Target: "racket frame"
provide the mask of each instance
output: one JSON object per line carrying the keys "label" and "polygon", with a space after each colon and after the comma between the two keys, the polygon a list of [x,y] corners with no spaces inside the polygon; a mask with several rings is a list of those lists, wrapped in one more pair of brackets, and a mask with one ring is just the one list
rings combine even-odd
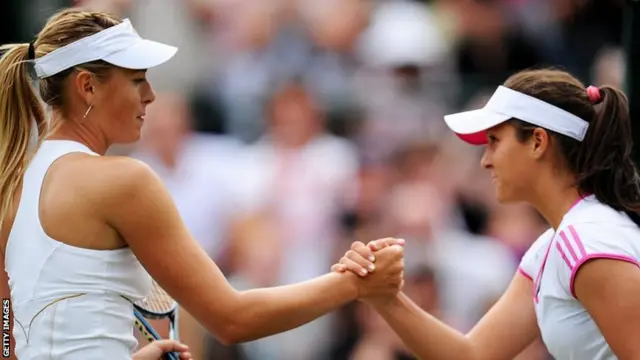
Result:
{"label": "racket frame", "polygon": [[[172,340],[179,340],[177,325],[178,311],[178,305],[176,301],[172,299],[173,301],[173,305],[167,312],[156,312],[148,310],[144,308],[135,302],[133,302],[135,320],[142,325],[147,330],[147,334],[143,334],[150,342],[154,340],[160,340],[161,338],[149,323],[144,319],[161,320],[168,317],[169,321],[169,338]],[[178,354],[174,353],[166,353],[163,357],[170,360],[178,360],[179,358]]]}
{"label": "racket frame", "polygon": [[[148,322],[147,322],[142,314],[136,310],[134,312],[135,322],[143,336],[147,338],[150,343],[156,340],[161,340],[161,337],[159,335]],[[164,354],[163,355],[163,359],[170,360],[179,360],[179,355],[173,352],[169,352]]]}
{"label": "racket frame", "polygon": [[175,340],[179,340],[178,328],[177,324],[178,318],[178,307],[176,302],[174,306],[170,311],[163,313],[152,312],[145,309],[134,303],[134,308],[139,314],[148,319],[161,320],[165,318],[169,318],[169,335],[170,339]]}

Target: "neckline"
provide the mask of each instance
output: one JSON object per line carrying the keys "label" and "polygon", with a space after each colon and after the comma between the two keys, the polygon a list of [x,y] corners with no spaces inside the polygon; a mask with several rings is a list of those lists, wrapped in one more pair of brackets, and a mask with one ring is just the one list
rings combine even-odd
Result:
{"label": "neckline", "polygon": [[[560,228],[567,217],[567,216],[583,206],[586,202],[589,202],[595,199],[595,196],[591,194],[580,197],[575,202],[563,216],[561,220],[560,224],[558,228]],[[558,229],[554,229],[554,233],[558,231]]]}
{"label": "neckline", "polygon": [[76,148],[80,148],[84,150],[89,153],[99,155],[85,144],[78,141],[73,140],[61,139],[44,139],[41,144],[40,147],[47,146],[66,145],[73,146]]}
{"label": "neckline", "polygon": [[539,302],[539,294],[541,287],[542,277],[545,270],[547,261],[549,254],[551,248],[555,242],[556,235],[557,235],[560,228],[562,228],[563,224],[571,213],[573,213],[578,209],[582,207],[586,202],[592,201],[596,197],[593,195],[585,195],[587,196],[580,197],[564,215],[557,229],[553,229],[554,233],[550,240],[544,255],[542,262],[540,266],[533,285],[533,295],[534,301],[537,305]]}

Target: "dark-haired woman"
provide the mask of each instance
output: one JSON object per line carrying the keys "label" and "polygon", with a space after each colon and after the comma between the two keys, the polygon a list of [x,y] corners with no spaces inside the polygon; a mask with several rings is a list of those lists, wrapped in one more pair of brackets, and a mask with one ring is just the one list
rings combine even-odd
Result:
{"label": "dark-haired woman", "polygon": [[[524,256],[518,272],[504,295],[468,335],[460,334],[419,309],[403,294],[381,301],[370,302],[403,339],[413,352],[423,359],[504,360],[513,358],[540,336],[551,354],[558,360],[640,359],[640,312],[637,307],[640,296],[640,232],[636,213],[640,208],[640,185],[637,170],[631,157],[632,143],[627,99],[623,93],[611,87],[586,87],[568,73],[556,70],[533,70],[515,74],[499,87],[483,109],[446,116],[445,122],[462,139],[472,144],[487,144],[481,166],[490,170],[498,199],[502,202],[526,202],[532,204],[546,219],[552,227],[535,242]],[[357,242],[334,269],[360,271],[371,251],[382,247],[374,242],[367,246]]]}

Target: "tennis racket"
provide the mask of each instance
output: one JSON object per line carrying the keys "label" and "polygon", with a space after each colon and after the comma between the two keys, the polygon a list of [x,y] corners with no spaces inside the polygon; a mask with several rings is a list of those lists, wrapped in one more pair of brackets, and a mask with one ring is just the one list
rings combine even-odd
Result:
{"label": "tennis racket", "polygon": [[[144,318],[157,320],[167,318],[169,319],[169,337],[173,340],[179,340],[177,326],[177,310],[178,304],[171,296],[154,281],[151,291],[148,296],[133,303],[134,307],[134,312],[135,322],[138,329],[150,342],[161,339],[157,333],[149,323]],[[163,358],[169,360],[178,360],[179,356],[175,353],[166,353]]]}

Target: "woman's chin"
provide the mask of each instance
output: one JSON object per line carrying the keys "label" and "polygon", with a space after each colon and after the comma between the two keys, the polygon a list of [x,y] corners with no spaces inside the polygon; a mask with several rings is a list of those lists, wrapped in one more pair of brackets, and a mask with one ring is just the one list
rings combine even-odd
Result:
{"label": "woman's chin", "polygon": [[496,189],[495,196],[497,202],[501,204],[507,204],[512,203],[520,201],[519,200],[507,192],[504,191],[500,189]]}

